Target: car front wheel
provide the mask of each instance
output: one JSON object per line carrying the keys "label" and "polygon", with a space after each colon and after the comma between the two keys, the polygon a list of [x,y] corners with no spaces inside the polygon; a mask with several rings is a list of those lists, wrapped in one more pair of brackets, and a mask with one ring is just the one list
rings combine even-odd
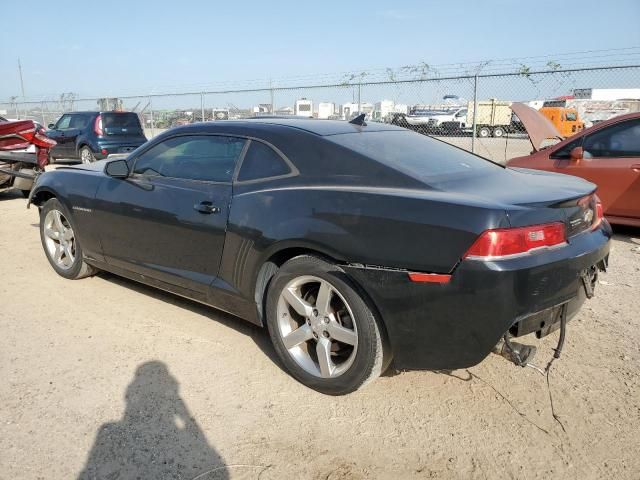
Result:
{"label": "car front wheel", "polygon": [[273,277],[267,293],[267,320],[270,336],[278,356],[292,375],[303,384],[325,394],[340,395],[353,392],[379,376],[391,360],[384,347],[383,333],[378,320],[367,303],[352,285],[345,273],[337,266],[315,257],[305,255],[294,258],[284,264]]}
{"label": "car front wheel", "polygon": [[78,279],[95,274],[95,269],[84,262],[82,249],[75,232],[74,227],[64,206],[57,199],[53,198],[45,203],[40,213],[40,232],[41,240],[45,253],[50,264],[59,275],[69,279]]}

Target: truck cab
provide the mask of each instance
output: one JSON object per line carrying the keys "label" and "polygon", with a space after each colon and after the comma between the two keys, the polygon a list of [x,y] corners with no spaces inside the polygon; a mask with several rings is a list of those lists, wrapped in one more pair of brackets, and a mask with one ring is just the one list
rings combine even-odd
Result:
{"label": "truck cab", "polygon": [[573,108],[561,107],[553,107],[549,106],[540,108],[540,113],[550,120],[563,137],[569,137],[584,129],[584,123],[580,118],[577,110]]}

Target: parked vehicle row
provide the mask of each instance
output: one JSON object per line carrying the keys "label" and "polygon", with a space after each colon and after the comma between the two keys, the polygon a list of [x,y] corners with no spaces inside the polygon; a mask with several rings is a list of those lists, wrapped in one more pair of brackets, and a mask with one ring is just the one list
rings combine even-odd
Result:
{"label": "parked vehicle row", "polygon": [[477,102],[477,113],[474,113],[474,102],[470,102],[464,107],[457,107],[446,110],[413,110],[409,115],[399,114],[392,115],[390,123],[414,130],[429,135],[453,135],[457,136],[471,134],[475,119],[476,135],[481,138],[494,137],[499,138],[508,133],[525,133],[521,123],[511,110],[511,102],[493,100]]}

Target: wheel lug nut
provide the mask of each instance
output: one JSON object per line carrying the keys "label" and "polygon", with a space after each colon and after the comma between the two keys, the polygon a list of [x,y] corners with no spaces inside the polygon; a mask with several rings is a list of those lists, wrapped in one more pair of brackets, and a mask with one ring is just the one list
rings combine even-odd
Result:
{"label": "wheel lug nut", "polygon": [[327,331],[323,331],[323,333],[322,331],[323,337],[328,338],[329,338],[329,333]]}
{"label": "wheel lug nut", "polygon": [[329,323],[329,319],[328,317],[324,317],[323,321],[326,325],[327,324]]}
{"label": "wheel lug nut", "polygon": [[313,314],[314,316],[318,316],[318,311],[317,309],[313,309]]}
{"label": "wheel lug nut", "polygon": [[313,332],[313,335],[315,339],[318,339],[318,334],[315,332]]}

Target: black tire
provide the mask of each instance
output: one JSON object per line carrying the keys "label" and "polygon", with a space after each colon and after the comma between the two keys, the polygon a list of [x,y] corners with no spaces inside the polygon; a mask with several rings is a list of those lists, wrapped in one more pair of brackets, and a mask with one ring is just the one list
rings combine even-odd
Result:
{"label": "black tire", "polygon": [[493,137],[500,138],[504,136],[505,134],[505,132],[503,128],[501,127],[495,127],[492,132]]}
{"label": "black tire", "polygon": [[80,148],[79,152],[79,156],[82,163],[92,163],[96,161],[95,155],[89,147],[85,145]]}
{"label": "black tire", "polygon": [[30,193],[30,190],[21,190],[21,192],[24,198],[28,198]]}
{"label": "black tire", "polygon": [[488,127],[482,126],[484,127],[480,127],[477,132],[477,136],[481,138],[487,138],[491,136],[491,129]]}
{"label": "black tire", "polygon": [[[82,248],[77,238],[76,230],[68,210],[55,198],[50,198],[40,210],[40,233],[41,241],[45,255],[53,269],[61,276],[68,279],[78,279],[90,276],[96,273],[96,269],[88,264],[84,261]],[[52,257],[47,246],[47,240],[45,236],[45,220],[48,214],[53,211],[57,211],[61,213],[63,217],[63,221],[71,228],[74,234],[73,243],[74,259],[68,268],[60,268]]]}
{"label": "black tire", "polygon": [[[267,325],[271,339],[278,356],[291,375],[304,385],[322,393],[332,395],[342,395],[355,391],[380,376],[391,360],[382,328],[375,314],[344,271],[337,266],[313,256],[303,255],[287,261],[276,273],[268,286],[266,306]],[[284,345],[277,321],[278,304],[282,291],[289,282],[299,277],[309,275],[317,277],[330,283],[347,302],[353,314],[353,320],[357,328],[357,347],[351,365],[337,377],[325,378],[311,374],[299,365]]]}

